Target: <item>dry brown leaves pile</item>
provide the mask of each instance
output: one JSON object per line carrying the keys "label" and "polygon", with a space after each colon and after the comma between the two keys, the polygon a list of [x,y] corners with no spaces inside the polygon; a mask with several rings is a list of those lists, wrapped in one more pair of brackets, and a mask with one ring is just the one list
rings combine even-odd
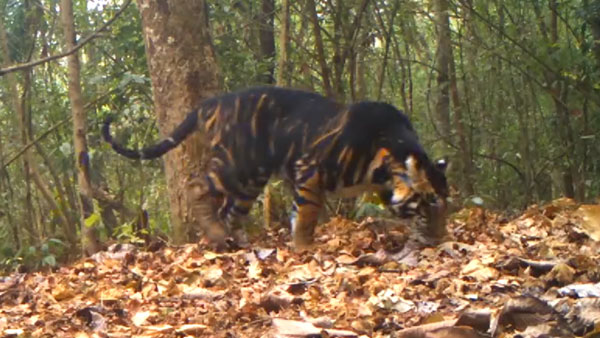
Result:
{"label": "dry brown leaves pile", "polygon": [[563,198],[541,207],[533,206],[517,218],[509,220],[479,208],[465,209],[453,217],[448,226],[451,239],[435,248],[418,248],[408,239],[406,227],[391,226],[382,221],[366,220],[362,224],[336,218],[318,228],[316,247],[309,253],[294,253],[284,241],[286,234],[268,233],[263,238],[253,240],[254,248],[225,254],[209,252],[196,245],[145,252],[128,245],[113,246],[110,250],[49,273],[16,274],[0,278],[0,331],[4,336],[43,337],[427,337],[600,337],[600,205],[579,206]]}

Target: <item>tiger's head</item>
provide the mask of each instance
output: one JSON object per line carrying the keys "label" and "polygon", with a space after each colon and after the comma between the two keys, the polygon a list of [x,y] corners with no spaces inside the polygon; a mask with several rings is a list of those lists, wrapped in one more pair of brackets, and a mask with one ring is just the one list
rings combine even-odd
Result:
{"label": "tiger's head", "polygon": [[427,155],[408,116],[392,105],[382,102],[365,101],[352,104],[343,116],[342,125],[340,129],[340,136],[335,138],[337,143],[331,146],[342,153],[348,145],[353,148],[355,153],[368,153],[372,156],[367,177],[368,181],[375,186],[380,198],[394,214],[403,217],[418,215],[427,217],[442,218],[441,214],[445,213],[445,205],[448,194],[448,187],[445,174],[446,161],[432,162]]}
{"label": "tiger's head", "polygon": [[430,163],[426,164],[419,162],[416,156],[410,155],[403,164],[393,161],[389,166],[392,178],[392,193],[389,200],[389,206],[393,213],[402,216],[411,216],[417,214],[425,216],[429,213],[428,208],[433,207],[445,209],[446,199],[448,196],[448,189],[445,171],[447,164],[446,160],[439,160],[434,163]]}
{"label": "tiger's head", "polygon": [[373,162],[376,169],[373,172],[373,179],[384,183],[383,189],[379,191],[379,196],[393,214],[402,217],[408,217],[416,215],[429,216],[432,210],[445,210],[446,199],[448,195],[448,187],[445,172],[447,165],[446,160],[438,160],[433,164],[425,155],[409,154],[404,161],[398,160],[385,148],[381,148],[377,153]]}

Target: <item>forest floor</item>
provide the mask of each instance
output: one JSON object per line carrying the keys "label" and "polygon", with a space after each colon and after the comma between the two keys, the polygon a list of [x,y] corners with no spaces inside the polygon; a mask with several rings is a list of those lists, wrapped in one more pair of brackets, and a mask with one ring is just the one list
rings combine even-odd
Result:
{"label": "forest floor", "polygon": [[382,220],[367,219],[358,223],[337,217],[317,229],[317,244],[311,252],[298,254],[291,250],[284,231],[263,234],[262,238],[252,241],[254,248],[230,253],[216,253],[204,250],[198,245],[163,247],[152,252],[139,250],[130,245],[115,245],[106,251],[49,272],[14,274],[0,278],[0,331],[6,337],[398,337],[600,337],[600,205],[579,206],[566,198],[543,206],[532,206],[520,215],[509,219],[480,208],[463,209],[450,219],[448,225],[451,240],[436,247],[415,248],[408,240],[409,227],[384,225]]}

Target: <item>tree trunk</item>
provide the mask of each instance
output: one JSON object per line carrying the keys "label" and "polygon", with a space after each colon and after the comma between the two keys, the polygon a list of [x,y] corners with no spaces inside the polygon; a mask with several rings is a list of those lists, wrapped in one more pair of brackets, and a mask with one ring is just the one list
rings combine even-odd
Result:
{"label": "tree trunk", "polygon": [[[13,242],[12,247],[17,251],[21,248],[21,244],[19,228],[15,223],[10,206],[14,203],[14,195],[7,168],[4,167],[4,145],[1,131],[0,133],[0,190],[2,193],[0,200],[0,218],[5,217],[8,219],[8,225],[11,232]],[[2,20],[2,14],[0,11],[0,41],[2,49],[7,48],[6,32]]]}
{"label": "tree trunk", "polygon": [[599,69],[600,67],[600,6],[594,3],[594,6],[590,6],[587,0],[583,2],[587,13],[588,23],[590,25],[591,31],[593,38],[593,43],[592,48],[596,60],[596,64]]}
{"label": "tree trunk", "polygon": [[348,21],[349,11],[347,6],[351,4],[346,3],[343,1],[334,1],[331,6],[333,10],[332,16],[333,24],[333,40],[331,41],[333,45],[333,54],[331,62],[332,68],[331,80],[334,94],[337,99],[342,99],[344,96],[344,90],[342,81],[345,62],[344,55],[345,44],[350,42],[344,40],[345,35],[343,31],[347,28],[344,21]]}
{"label": "tree trunk", "polygon": [[533,165],[534,159],[530,151],[530,132],[529,130],[530,126],[527,119],[527,113],[529,108],[519,92],[518,88],[523,88],[522,83],[517,83],[514,77],[510,77],[510,83],[512,84],[515,109],[517,116],[518,126],[520,134],[519,145],[518,149],[521,155],[521,162],[524,168],[523,172],[525,176],[524,187],[524,199],[523,204],[526,206],[531,202],[533,190]]}
{"label": "tree trunk", "polygon": [[[282,4],[280,20],[279,42],[280,48],[278,60],[278,67],[277,80],[276,84],[279,86],[290,86],[290,76],[288,68],[288,52],[289,44],[290,22],[290,5],[289,0],[282,0]],[[263,204],[263,225],[265,229],[269,229],[273,221],[272,216],[274,213],[274,207],[279,207],[279,205],[274,205],[272,195],[272,188],[270,184],[267,184],[264,189]]]}
{"label": "tree trunk", "polygon": [[450,120],[449,73],[450,54],[452,53],[450,37],[449,19],[448,12],[448,0],[435,0],[434,5],[437,33],[438,46],[437,47],[437,66],[438,74],[437,79],[438,91],[438,97],[435,109],[438,129],[442,137],[446,142],[450,142],[451,130]]}
{"label": "tree trunk", "polygon": [[334,95],[331,87],[330,76],[330,71],[326,60],[324,48],[321,33],[321,29],[318,18],[316,10],[316,5],[314,0],[307,0],[307,9],[310,11],[309,15],[313,26],[313,31],[315,42],[315,49],[316,47],[318,61],[321,69],[321,75],[323,84],[323,88],[325,92],[328,97],[333,97]]}
{"label": "tree trunk", "polygon": [[[151,76],[156,114],[161,134],[165,135],[173,130],[175,126],[183,120],[184,116],[204,99],[217,93],[219,89],[218,70],[213,46],[209,33],[207,7],[204,0],[167,0],[163,1],[137,0],[142,18],[142,23],[149,68]],[[189,238],[191,226],[194,222],[192,211],[192,202],[187,192],[187,180],[193,174],[199,173],[203,150],[202,134],[194,133],[182,145],[169,152],[164,158],[175,243],[183,243]]]}
{"label": "tree trunk", "polygon": [[[61,180],[57,171],[56,171],[41,144],[36,142],[34,146],[36,148],[37,154],[41,157],[51,176],[58,196],[57,197],[60,202],[58,205],[60,207],[59,212],[66,217],[61,221],[67,220],[67,223],[62,224],[65,237],[69,240],[72,245],[75,245],[77,240],[75,235],[76,235],[77,220],[75,219],[75,215],[68,211],[76,209],[76,204],[70,205],[69,206],[66,191],[63,186]],[[39,188],[44,196],[44,189],[49,190],[45,185]]]}
{"label": "tree trunk", "polygon": [[4,155],[2,139],[0,134],[0,192],[1,190],[3,195],[0,201],[0,218],[6,217],[8,221],[7,223],[10,230],[13,243],[11,243],[11,247],[17,251],[21,249],[21,237],[19,229],[14,219],[12,212],[11,205],[13,205],[14,199],[14,194],[9,177],[8,172],[4,166]]}
{"label": "tree trunk", "polygon": [[[32,244],[36,246],[39,244],[39,235],[34,226],[34,220],[30,211],[33,209],[30,172],[31,160],[31,152],[25,151],[22,157],[23,169],[23,176],[25,180],[25,197],[23,201],[24,217],[23,226],[28,233]],[[24,146],[29,142],[29,119],[20,98],[17,79],[15,73],[8,73],[7,80],[9,98],[11,105],[18,117],[20,134],[21,145]],[[12,63],[10,50],[9,48],[7,35],[2,17],[0,14],[0,46],[4,59],[4,64],[9,65]]]}
{"label": "tree trunk", "polygon": [[[333,67],[332,85],[334,93],[337,99],[341,100],[345,97],[344,82],[344,71],[347,60],[356,59],[355,51],[357,39],[362,23],[362,19],[371,0],[363,0],[355,5],[349,2],[337,1],[331,6],[333,9],[334,34],[333,39],[334,51],[332,63]],[[352,71],[352,63],[349,70]],[[353,14],[352,8],[355,10]],[[349,18],[353,18],[352,22]]]}
{"label": "tree trunk", "polygon": [[[367,94],[366,69],[365,60],[366,62],[366,57],[369,53],[369,48],[368,43],[364,43],[358,50],[355,57],[356,61],[355,67],[352,71],[355,75],[355,87],[354,100],[359,101],[364,100]],[[365,36],[366,41],[366,33]]]}
{"label": "tree trunk", "polygon": [[262,62],[268,63],[267,73],[261,76],[261,82],[268,84],[275,84],[275,79],[274,75],[275,69],[275,47],[274,28],[275,6],[275,0],[261,0],[261,13],[259,21],[259,31],[260,53],[259,55]]}
{"label": "tree trunk", "polygon": [[[411,54],[410,45],[406,42],[403,43],[404,47],[404,55],[401,49],[400,43],[396,37],[392,36],[394,44],[395,55],[400,66],[400,79],[401,83],[400,90],[400,94],[402,98],[403,108],[408,116],[413,116],[413,89],[412,68],[410,60]],[[401,23],[401,35],[406,35],[405,26]]]}
{"label": "tree trunk", "polygon": [[288,54],[289,50],[290,28],[290,0],[282,0],[280,21],[279,44],[278,70],[277,77],[277,85],[282,86],[291,86],[291,77],[289,73],[289,59]]}
{"label": "tree trunk", "polygon": [[455,156],[460,159],[458,167],[459,167],[459,177],[463,177],[460,181],[462,190],[465,195],[470,196],[474,194],[473,177],[473,168],[471,156],[470,145],[467,140],[466,131],[463,115],[463,107],[458,90],[458,87],[456,71],[456,66],[452,51],[449,52],[449,64],[450,92],[454,110],[454,117],[453,121],[456,129],[457,143],[458,148]]}
{"label": "tree trunk", "polygon": [[[576,194],[575,188],[578,177],[577,170],[574,163],[577,156],[577,151],[570,119],[568,103],[569,88],[568,84],[555,73],[547,72],[546,77],[548,83],[552,84],[551,94],[554,102],[556,116],[558,123],[557,127],[560,138],[559,146],[566,151],[565,161],[563,161],[563,192],[566,197],[575,198]],[[557,11],[558,9],[556,0],[549,0],[550,12],[550,34],[551,50],[558,42],[558,22]]]}
{"label": "tree trunk", "polygon": [[[101,250],[101,244],[97,236],[96,230],[94,226],[87,226],[84,221],[94,213],[92,197],[92,190],[89,173],[89,157],[87,149],[87,116],[84,109],[82,91],[80,81],[80,65],[77,52],[67,56],[68,76],[68,84],[69,96],[73,118],[73,130],[75,158],[77,165],[77,178],[79,190],[80,202],[80,223],[82,238],[82,249],[85,254],[90,255]],[[65,46],[67,50],[74,48],[76,44],[76,38],[73,14],[73,5],[71,0],[60,0],[61,18],[65,40]]]}
{"label": "tree trunk", "polygon": [[383,86],[385,79],[385,74],[387,69],[387,65],[389,57],[390,48],[392,44],[392,37],[394,34],[394,22],[397,12],[398,1],[396,1],[392,8],[388,25],[386,25],[390,27],[386,31],[386,26],[380,13],[377,13],[377,17],[379,22],[380,28],[384,34],[383,39],[385,43],[384,53],[378,81],[377,100],[381,100],[383,93]]}

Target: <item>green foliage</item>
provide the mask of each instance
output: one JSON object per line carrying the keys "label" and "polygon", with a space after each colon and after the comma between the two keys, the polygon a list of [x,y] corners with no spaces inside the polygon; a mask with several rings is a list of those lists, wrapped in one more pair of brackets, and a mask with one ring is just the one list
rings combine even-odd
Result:
{"label": "green foliage", "polygon": [[0,271],[10,271],[13,269],[20,267],[27,269],[52,268],[57,266],[59,257],[64,257],[65,253],[68,249],[64,242],[55,238],[50,238],[38,247],[32,246],[25,247],[17,251],[8,246],[4,246],[0,247]]}
{"label": "green foliage", "polygon": [[367,217],[379,217],[388,214],[385,208],[380,204],[378,204],[367,202],[363,203],[359,203],[352,217],[356,219],[361,219]]}
{"label": "green foliage", "polygon": [[129,222],[120,226],[115,229],[113,234],[118,240],[123,242],[132,243],[143,244],[144,240],[138,236],[149,233],[146,229],[142,229],[140,233],[136,231],[134,222]]}

